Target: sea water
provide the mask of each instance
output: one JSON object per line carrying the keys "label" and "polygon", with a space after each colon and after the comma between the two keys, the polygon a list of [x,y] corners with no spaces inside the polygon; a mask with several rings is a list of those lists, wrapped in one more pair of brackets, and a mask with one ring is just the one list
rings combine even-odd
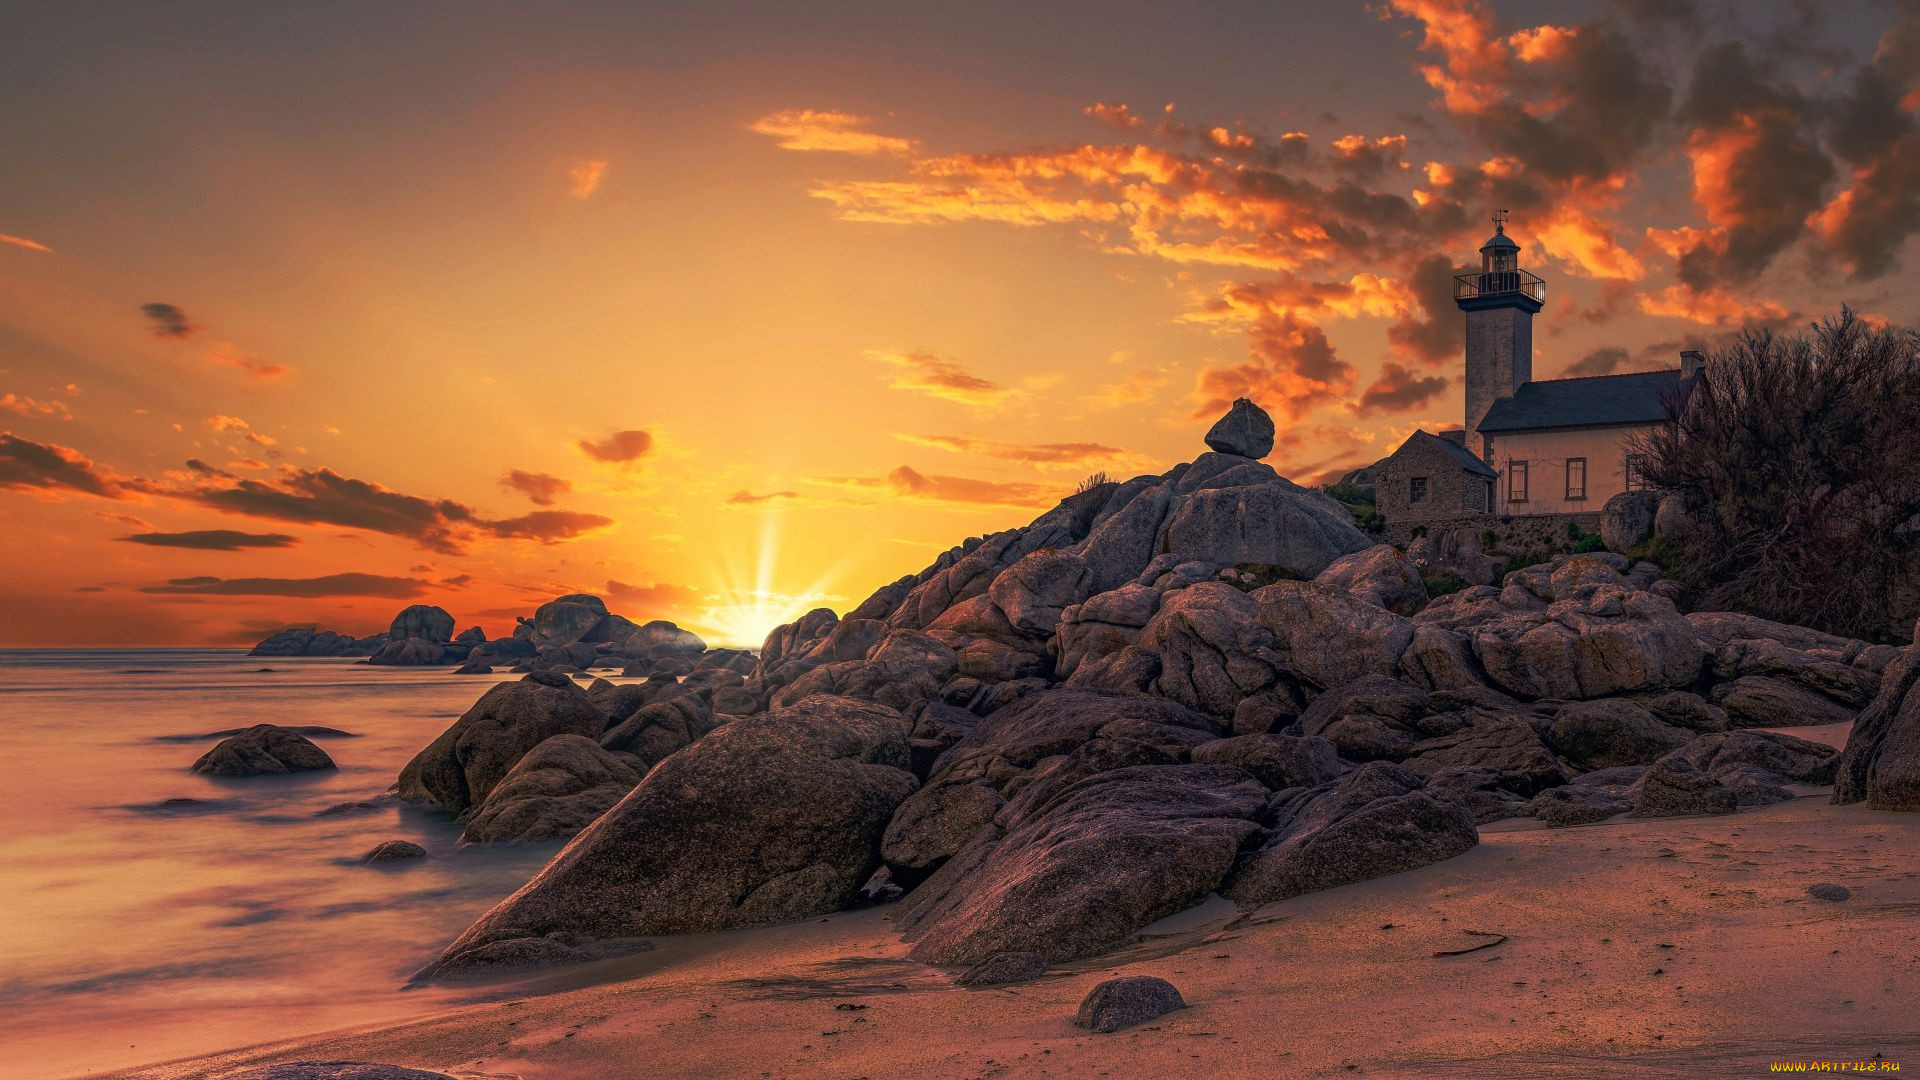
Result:
{"label": "sea water", "polygon": [[[458,846],[459,825],[447,814],[382,799],[403,765],[501,677],[454,676],[446,668],[375,668],[346,659],[264,658],[213,650],[0,650],[0,990],[0,1074],[22,1078],[71,1076],[437,1011],[479,993],[402,989],[406,979],[479,915],[526,881],[559,846]],[[261,723],[338,728],[353,737],[314,737],[340,768],[290,776],[215,778],[192,774],[189,766],[218,741],[207,733]],[[414,841],[429,851],[426,859],[370,866],[358,858],[389,838]],[[369,799],[375,808],[342,813],[328,809]]]}

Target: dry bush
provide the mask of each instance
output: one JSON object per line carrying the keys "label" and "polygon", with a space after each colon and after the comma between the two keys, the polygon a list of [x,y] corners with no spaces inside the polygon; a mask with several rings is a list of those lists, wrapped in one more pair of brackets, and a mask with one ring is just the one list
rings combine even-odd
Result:
{"label": "dry bush", "polygon": [[1855,636],[1884,636],[1894,624],[1899,594],[1913,564],[1920,519],[1920,339],[1911,331],[1872,327],[1846,309],[1796,338],[1751,331],[1730,348],[1709,357],[1701,377],[1668,401],[1671,425],[1636,438],[1649,485],[1683,498],[1694,525],[1674,542],[1678,565],[1668,568],[1690,587],[1701,608],[1735,610]]}

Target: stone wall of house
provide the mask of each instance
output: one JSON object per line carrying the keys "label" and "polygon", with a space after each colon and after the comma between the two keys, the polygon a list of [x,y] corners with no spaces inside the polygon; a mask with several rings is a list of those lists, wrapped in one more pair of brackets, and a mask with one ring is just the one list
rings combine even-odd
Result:
{"label": "stone wall of house", "polygon": [[[1391,527],[1460,517],[1483,505],[1485,480],[1470,473],[1443,447],[1424,439],[1398,451],[1381,466],[1377,474],[1376,507]],[[1412,480],[1417,477],[1426,478],[1426,497],[1417,504],[1411,500]]]}
{"label": "stone wall of house", "polygon": [[1508,517],[1471,514],[1461,514],[1410,521],[1386,515],[1384,536],[1388,542],[1404,548],[1417,533],[1440,539],[1442,532],[1465,529],[1481,536],[1481,549],[1487,552],[1516,554],[1564,551],[1570,542],[1569,524],[1577,525],[1585,534],[1598,533],[1601,514],[1596,511]]}

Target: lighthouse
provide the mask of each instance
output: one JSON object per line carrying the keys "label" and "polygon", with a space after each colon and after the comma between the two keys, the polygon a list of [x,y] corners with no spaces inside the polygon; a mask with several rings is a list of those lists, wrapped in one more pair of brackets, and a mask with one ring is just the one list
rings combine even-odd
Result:
{"label": "lighthouse", "polygon": [[1505,231],[1506,210],[1493,213],[1495,233],[1480,249],[1481,271],[1455,276],[1454,299],[1466,317],[1464,393],[1466,445],[1470,451],[1486,460],[1489,451],[1479,427],[1496,401],[1511,397],[1532,379],[1532,321],[1543,306],[1545,281],[1518,266],[1520,247]]}

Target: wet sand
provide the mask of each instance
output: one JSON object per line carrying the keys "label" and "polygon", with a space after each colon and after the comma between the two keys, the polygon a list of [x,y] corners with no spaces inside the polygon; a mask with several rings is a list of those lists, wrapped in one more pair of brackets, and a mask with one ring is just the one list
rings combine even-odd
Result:
{"label": "wet sand", "polygon": [[[1726,817],[1611,822],[1565,830],[1489,830],[1477,849],[1440,865],[1240,912],[1220,900],[1163,922],[1127,951],[1061,967],[1037,984],[973,992],[952,986],[953,973],[908,962],[885,907],[798,924],[663,941],[659,950],[567,977],[613,979],[587,986],[528,985],[504,1000],[462,1006],[424,1020],[303,1039],[116,1075],[152,1077],[215,1076],[250,1064],[307,1059],[376,1059],[475,1077],[715,1076],[834,1077],[881,1076],[1376,1075],[1755,1076],[1772,1060],[1895,1060],[1920,1069],[1920,817],[1835,806],[1815,796]],[[1191,1007],[1140,1028],[1094,1036],[1068,1023],[1084,993],[1102,978],[1128,974],[1162,975],[1181,989]],[[1809,898],[1807,885],[1841,883],[1854,894],[1838,904]],[[1461,956],[1434,955],[1489,940],[1467,931],[1508,935],[1504,943]]]}

